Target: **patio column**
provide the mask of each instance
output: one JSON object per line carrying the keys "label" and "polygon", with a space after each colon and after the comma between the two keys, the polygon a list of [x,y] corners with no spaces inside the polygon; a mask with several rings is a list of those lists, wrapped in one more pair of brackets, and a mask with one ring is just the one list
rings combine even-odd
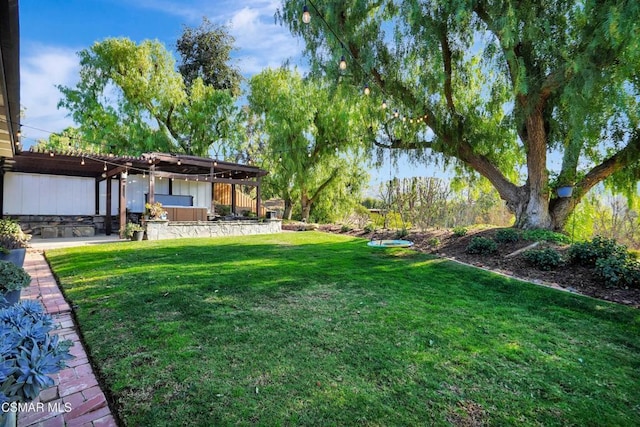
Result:
{"label": "patio column", "polygon": [[260,216],[261,206],[261,179],[259,176],[257,180],[256,193],[256,215],[259,219]]}
{"label": "patio column", "polygon": [[235,184],[231,184],[231,211],[234,216],[237,214],[236,211],[236,186]]}
{"label": "patio column", "polygon": [[155,164],[152,164],[149,169],[149,189],[148,198],[147,202],[151,204],[155,203],[155,196],[154,198],[155,190]]}
{"label": "patio column", "polygon": [[105,226],[105,233],[107,236],[111,235],[112,229],[112,217],[111,213],[112,203],[112,195],[111,176],[108,176],[105,181],[106,189],[106,200],[105,207],[106,205]]}
{"label": "patio column", "polygon": [[120,177],[119,184],[120,182],[119,191],[119,233],[121,238],[124,238],[124,235],[123,235],[126,223],[126,194],[127,172],[120,173]]}

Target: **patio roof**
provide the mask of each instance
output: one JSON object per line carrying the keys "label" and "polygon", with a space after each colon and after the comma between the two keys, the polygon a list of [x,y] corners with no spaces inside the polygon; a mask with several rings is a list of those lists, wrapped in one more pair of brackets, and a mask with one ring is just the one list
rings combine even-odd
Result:
{"label": "patio roof", "polygon": [[253,185],[256,179],[265,176],[268,172],[257,167],[227,162],[209,158],[156,152],[145,153],[138,157],[92,154],[69,151],[64,152],[34,151],[16,152],[12,159],[2,159],[2,169],[6,171],[71,176],[93,177],[99,180],[127,171],[132,174],[150,173],[153,168],[155,176],[199,179],[205,181],[213,179],[217,182],[223,182]]}
{"label": "patio roof", "polygon": [[20,96],[19,49],[19,33],[18,0],[0,0],[0,157],[10,158],[15,153],[19,130]]}

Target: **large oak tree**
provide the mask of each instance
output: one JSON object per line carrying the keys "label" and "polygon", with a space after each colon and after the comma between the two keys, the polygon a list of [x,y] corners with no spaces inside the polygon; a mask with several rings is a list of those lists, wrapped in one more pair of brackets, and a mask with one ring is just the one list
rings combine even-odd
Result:
{"label": "large oak tree", "polygon": [[[628,0],[409,0],[403,2],[346,0],[286,0],[278,16],[296,34],[303,37],[314,71],[333,75],[342,74],[343,81],[359,85],[370,84],[376,97],[390,106],[382,116],[372,115],[372,140],[379,146],[417,151],[416,159],[440,159],[462,170],[486,176],[516,217],[516,227],[563,229],[568,216],[591,188],[603,181],[620,191],[634,191],[640,175],[640,131],[639,119],[640,77],[640,2]],[[574,184],[572,197],[557,197],[555,190],[561,184]],[[307,3],[313,15],[309,25],[302,22],[302,9]],[[340,71],[336,65],[343,54],[349,62],[348,70]],[[555,155],[562,160],[555,170],[550,163]]]}

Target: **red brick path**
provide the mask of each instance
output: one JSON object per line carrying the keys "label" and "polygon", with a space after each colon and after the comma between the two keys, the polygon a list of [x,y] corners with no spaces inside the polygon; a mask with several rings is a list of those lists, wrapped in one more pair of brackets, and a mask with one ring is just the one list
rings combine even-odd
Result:
{"label": "red brick path", "polygon": [[55,331],[64,339],[72,340],[74,344],[70,351],[76,357],[67,362],[68,367],[53,377],[57,385],[41,392],[36,403],[41,402],[38,409],[32,412],[21,412],[18,417],[18,427],[73,427],[77,426],[94,427],[118,427],[106,401],[104,394],[100,388],[79,337],[71,313],[71,309],[62,295],[43,255],[38,252],[28,251],[23,268],[32,276],[31,286],[22,290],[22,299],[39,299],[61,328]]}

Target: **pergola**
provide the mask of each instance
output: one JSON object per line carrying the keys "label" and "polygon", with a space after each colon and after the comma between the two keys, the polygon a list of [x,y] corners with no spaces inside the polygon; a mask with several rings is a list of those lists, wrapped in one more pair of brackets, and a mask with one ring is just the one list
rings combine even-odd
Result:
{"label": "pergola", "polygon": [[[107,234],[111,234],[111,181],[118,178],[120,184],[119,197],[119,219],[121,230],[126,224],[126,186],[128,174],[145,174],[149,176],[149,189],[148,202],[154,203],[155,179],[172,178],[228,184],[232,185],[231,198],[232,211],[235,211],[235,185],[243,185],[256,187],[256,211],[260,213],[261,195],[260,188],[261,180],[268,172],[257,167],[227,162],[209,158],[156,152],[145,153],[138,157],[93,154],[74,152],[28,151],[16,153],[13,158],[1,158],[1,166],[3,171],[95,178],[96,184],[96,215],[99,211],[98,184],[106,179],[106,213],[105,230]],[[0,212],[3,212],[2,199],[0,196]],[[1,182],[0,189],[4,187],[4,182]]]}

